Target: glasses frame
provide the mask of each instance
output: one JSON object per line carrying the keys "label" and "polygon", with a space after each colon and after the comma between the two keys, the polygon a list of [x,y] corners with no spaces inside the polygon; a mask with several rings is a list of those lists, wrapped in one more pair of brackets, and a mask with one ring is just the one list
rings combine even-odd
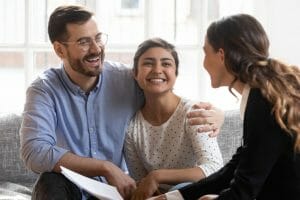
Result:
{"label": "glasses frame", "polygon": [[[61,41],[59,42],[66,45],[71,44],[76,44],[78,48],[85,52],[89,50],[94,43],[96,43],[99,48],[104,47],[107,43],[108,39],[108,35],[107,33],[99,32],[95,37],[95,38],[88,37],[84,37],[80,38],[76,41]],[[98,41],[97,37],[99,37],[100,35],[100,40]],[[83,40],[87,40],[88,41],[83,41]]]}

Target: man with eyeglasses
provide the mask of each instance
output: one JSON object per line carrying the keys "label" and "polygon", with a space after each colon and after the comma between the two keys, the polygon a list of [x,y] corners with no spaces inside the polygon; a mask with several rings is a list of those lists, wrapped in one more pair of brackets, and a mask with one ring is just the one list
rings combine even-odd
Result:
{"label": "man with eyeglasses", "polygon": [[54,49],[62,61],[62,65],[58,68],[48,69],[34,81],[28,89],[22,124],[20,132],[21,140],[21,154],[26,166],[33,171],[41,174],[34,187],[32,198],[45,200],[50,199],[94,199],[60,174],[60,165],[100,181],[104,181],[116,187],[125,200],[129,198],[136,185],[133,179],[125,173],[126,167],[123,155],[123,145],[125,134],[125,130],[131,118],[144,102],[143,93],[137,86],[131,74],[131,70],[119,63],[109,62],[104,61],[105,51],[105,45],[107,41],[107,35],[99,30],[93,14],[85,8],[80,6],[60,6],[54,10],[50,17],[48,27],[48,33]]}
{"label": "man with eyeglasses", "polygon": [[85,194],[76,186],[60,174],[60,166],[64,166],[87,176],[92,177],[100,181],[105,181],[112,185],[116,186],[121,195],[126,199],[135,187],[135,181],[123,172],[126,168],[122,152],[126,125],[130,119],[143,102],[143,95],[131,76],[131,71],[121,64],[110,62],[104,62],[104,50],[108,35],[99,31],[95,18],[92,13],[82,6],[61,6],[54,10],[49,19],[48,33],[56,53],[62,61],[62,67],[47,70],[34,81],[28,89],[21,130],[21,153],[26,166],[35,172],[42,173],[34,188],[32,199],[81,199],[92,198]]}

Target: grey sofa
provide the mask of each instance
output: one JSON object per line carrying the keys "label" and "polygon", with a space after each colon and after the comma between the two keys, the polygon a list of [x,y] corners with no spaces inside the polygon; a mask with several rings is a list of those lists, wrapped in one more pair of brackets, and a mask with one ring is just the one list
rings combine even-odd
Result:
{"label": "grey sofa", "polygon": [[[30,199],[31,191],[34,183],[37,177],[37,175],[26,169],[20,157],[19,147],[20,145],[19,136],[19,132],[21,121],[21,116],[14,114],[0,114],[0,158],[1,162],[0,167],[0,199],[4,199],[25,200]],[[227,162],[235,151],[237,147],[241,144],[242,127],[242,123],[239,116],[239,112],[236,110],[231,111],[225,111],[225,121],[218,138],[219,145],[223,156],[224,162]]]}
{"label": "grey sofa", "polygon": [[0,199],[12,199],[17,200],[30,199],[31,189],[35,180],[37,175],[26,169],[20,157],[19,146],[19,130],[21,122],[21,116],[16,114],[0,114],[0,161]]}

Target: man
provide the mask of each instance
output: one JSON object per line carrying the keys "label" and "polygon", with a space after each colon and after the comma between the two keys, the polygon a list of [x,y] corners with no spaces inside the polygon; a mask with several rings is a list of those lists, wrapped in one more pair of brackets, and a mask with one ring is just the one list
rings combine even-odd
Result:
{"label": "man", "polygon": [[27,90],[27,97],[23,115],[23,121],[21,129],[21,151],[22,157],[27,167],[41,175],[35,186],[32,199],[82,199],[93,198],[84,193],[76,186],[60,174],[60,166],[66,167],[86,176],[93,177],[100,181],[105,181],[110,184],[116,186],[121,195],[126,199],[130,198],[130,194],[136,187],[135,182],[124,172],[126,168],[123,156],[123,145],[125,134],[125,130],[130,119],[143,103],[143,94],[132,78],[131,71],[119,63],[104,62],[104,52],[107,35],[99,30],[94,17],[91,12],[80,6],[61,6],[54,10],[49,19],[48,32],[55,51],[62,61],[62,67],[47,70],[35,80]]}
{"label": "man", "polygon": [[[21,129],[21,148],[22,156],[28,168],[38,173],[52,171],[57,173],[44,173],[37,184],[32,198],[41,199],[47,199],[49,195],[59,195],[63,197],[67,195],[69,199],[81,199],[81,194],[77,187],[69,187],[69,182],[60,173],[60,166],[65,166],[84,175],[101,179],[100,176],[105,177],[108,183],[117,187],[122,196],[127,197],[135,186],[135,181],[122,171],[125,169],[122,151],[126,124],[143,102],[142,92],[137,87],[131,76],[131,72],[120,64],[104,62],[104,46],[107,39],[105,33],[100,32],[92,13],[84,8],[77,6],[63,6],[57,8],[50,17],[48,28],[49,36],[56,53],[61,59],[63,63],[62,67],[45,71],[28,89],[23,121]],[[61,187],[55,187],[59,184],[67,185],[68,192]],[[76,198],[72,194],[79,194]]]}

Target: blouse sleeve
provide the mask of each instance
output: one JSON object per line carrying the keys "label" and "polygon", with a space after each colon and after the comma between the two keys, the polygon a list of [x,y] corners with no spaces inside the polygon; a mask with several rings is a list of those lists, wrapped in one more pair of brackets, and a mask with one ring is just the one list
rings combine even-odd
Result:
{"label": "blouse sleeve", "polygon": [[216,137],[209,137],[208,133],[199,133],[197,132],[197,128],[198,127],[189,125],[186,118],[185,123],[186,129],[186,133],[190,138],[194,152],[197,158],[197,166],[201,168],[206,176],[208,176],[213,173],[220,169],[223,165],[223,161],[222,157],[217,141]]}
{"label": "blouse sleeve", "polygon": [[129,126],[128,127],[124,145],[125,158],[126,162],[129,172],[130,176],[135,180],[138,181],[147,175],[147,170],[145,169],[141,159],[137,152],[138,152],[138,145],[136,140],[135,139],[134,134],[135,136],[134,129],[134,125],[133,121],[131,121]]}

